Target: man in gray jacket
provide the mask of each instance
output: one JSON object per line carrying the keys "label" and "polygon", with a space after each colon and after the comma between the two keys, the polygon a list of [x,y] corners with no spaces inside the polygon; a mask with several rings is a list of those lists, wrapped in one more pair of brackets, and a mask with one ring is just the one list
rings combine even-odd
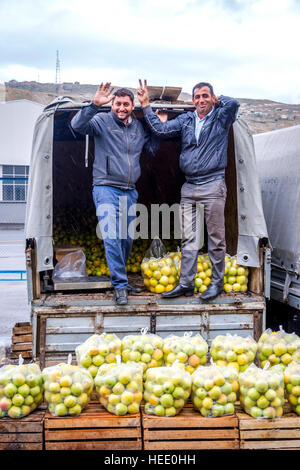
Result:
{"label": "man in gray jacket", "polygon": [[[200,297],[204,300],[213,299],[223,291],[226,247],[225,236],[224,210],[226,199],[225,170],[227,163],[228,134],[230,127],[236,119],[239,103],[233,98],[222,96],[218,98],[214,95],[213,87],[207,82],[197,83],[192,89],[193,102],[196,108],[194,112],[184,113],[169,121],[162,114],[156,115],[150,107],[146,80],[143,87],[141,80],[137,95],[143,109],[145,119],[151,132],[162,138],[180,137],[182,145],[180,159],[180,167],[186,178],[186,182],[181,188],[181,203],[182,213],[185,214],[185,207],[189,205],[194,207],[199,204],[203,206],[208,236],[208,254],[212,263],[212,277],[210,286]],[[190,218],[182,218],[181,266],[180,283],[172,290],[162,294],[164,298],[176,297],[181,295],[192,296],[194,292],[194,279],[197,269],[197,260],[199,247],[195,246],[197,235],[192,228],[197,226],[195,219],[197,211],[192,209]]]}
{"label": "man in gray jacket", "polygon": [[[95,144],[95,155],[93,167],[93,196],[105,249],[105,253],[113,287],[115,300],[120,306],[128,303],[128,292],[140,292],[138,288],[129,285],[126,270],[126,265],[131,251],[134,234],[129,232],[135,219],[135,207],[138,195],[135,186],[141,172],[139,160],[143,150],[153,156],[159,147],[158,141],[132,114],[134,107],[134,95],[129,89],[121,88],[111,95],[113,88],[109,83],[102,83],[97,90],[92,103],[82,108],[73,118],[71,124],[73,129],[81,134],[93,136]],[[111,102],[111,112],[101,112],[101,106],[107,105]]]}

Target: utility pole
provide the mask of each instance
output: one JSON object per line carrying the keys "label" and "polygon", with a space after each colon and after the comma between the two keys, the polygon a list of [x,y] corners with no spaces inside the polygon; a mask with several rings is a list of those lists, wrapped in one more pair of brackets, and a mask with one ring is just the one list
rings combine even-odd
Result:
{"label": "utility pole", "polygon": [[60,75],[60,65],[59,52],[57,49],[56,54],[56,84],[59,84],[61,80]]}

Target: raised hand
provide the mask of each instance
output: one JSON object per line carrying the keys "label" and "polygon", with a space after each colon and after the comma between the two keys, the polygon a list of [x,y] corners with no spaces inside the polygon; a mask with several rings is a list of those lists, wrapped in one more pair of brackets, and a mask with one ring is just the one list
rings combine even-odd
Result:
{"label": "raised hand", "polygon": [[139,80],[139,84],[140,86],[137,91],[137,96],[140,103],[142,107],[148,106],[150,102],[149,100],[149,96],[147,88],[147,80],[144,80],[144,87],[140,78]]}
{"label": "raised hand", "polygon": [[114,97],[113,95],[109,96],[112,92],[114,87],[111,87],[111,82],[107,82],[104,86],[103,83],[100,84],[94,97],[93,102],[95,105],[100,106],[110,103]]}
{"label": "raised hand", "polygon": [[168,115],[166,111],[165,112],[166,108],[162,108],[161,110],[157,109],[155,112],[156,116],[157,115],[161,122],[165,123],[168,119]]}

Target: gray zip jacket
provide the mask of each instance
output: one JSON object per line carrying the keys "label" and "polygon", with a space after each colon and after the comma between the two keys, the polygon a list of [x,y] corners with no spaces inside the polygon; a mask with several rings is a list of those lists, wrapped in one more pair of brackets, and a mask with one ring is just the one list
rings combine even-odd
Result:
{"label": "gray zip jacket", "polygon": [[99,113],[100,107],[92,103],[84,107],[72,118],[71,125],[74,130],[82,134],[93,136],[95,144],[95,155],[93,167],[93,185],[110,185],[124,190],[133,189],[141,173],[140,162],[140,157],[143,150],[149,155],[154,156],[159,146],[159,140],[154,136],[142,125],[140,121],[133,117],[131,123],[126,126],[112,111]]}
{"label": "gray zip jacket", "polygon": [[180,137],[182,145],[180,159],[180,167],[188,182],[198,184],[224,175],[227,162],[228,133],[231,125],[235,121],[239,105],[238,101],[232,98],[221,95],[218,99],[218,105],[207,118],[201,130],[198,141],[196,140],[195,133],[195,116],[193,112],[184,113],[169,121],[162,123],[155,113],[151,109],[150,105],[143,108],[144,116],[150,130],[156,135],[161,138],[176,138]]}

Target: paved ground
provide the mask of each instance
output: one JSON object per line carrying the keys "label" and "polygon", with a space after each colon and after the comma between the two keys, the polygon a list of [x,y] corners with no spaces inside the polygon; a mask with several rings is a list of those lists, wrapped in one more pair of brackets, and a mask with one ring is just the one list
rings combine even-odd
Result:
{"label": "paved ground", "polygon": [[[30,307],[27,300],[27,285],[26,281],[2,281],[3,278],[16,279],[20,278],[20,274],[8,274],[0,273],[0,342],[4,343],[7,348],[11,344],[11,339],[12,327],[18,322],[30,321]],[[2,228],[0,231],[0,270],[25,270],[24,237],[24,230],[11,230]]]}

